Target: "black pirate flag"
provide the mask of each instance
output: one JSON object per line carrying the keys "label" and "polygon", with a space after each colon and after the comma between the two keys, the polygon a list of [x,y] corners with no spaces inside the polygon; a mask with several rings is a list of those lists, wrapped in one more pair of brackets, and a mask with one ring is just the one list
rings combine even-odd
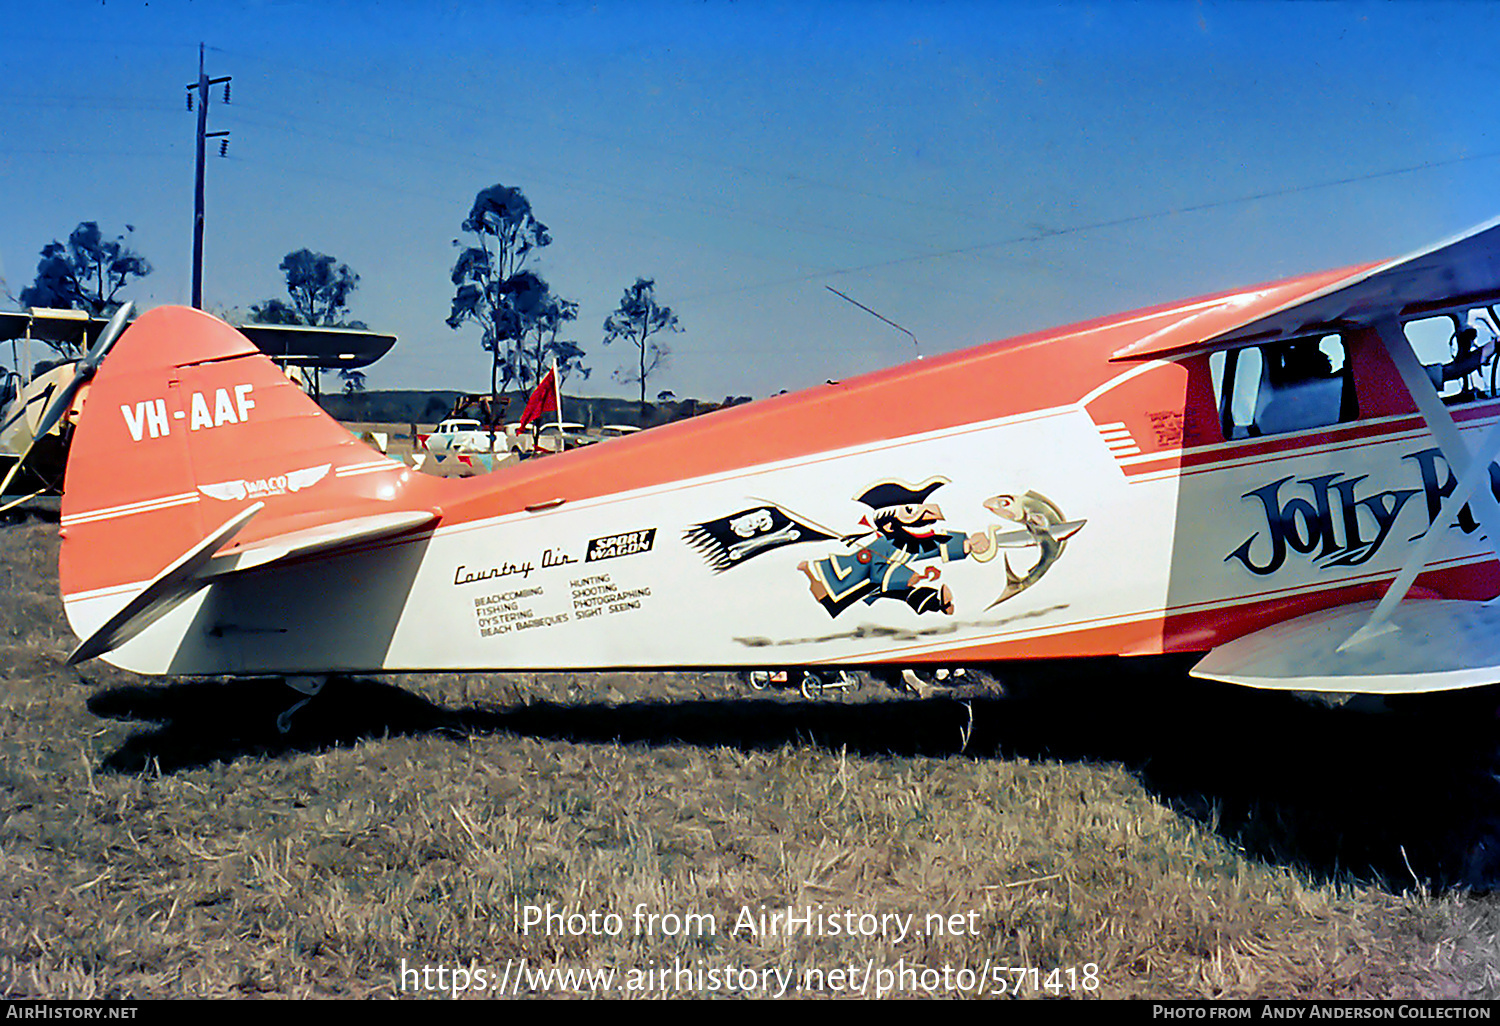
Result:
{"label": "black pirate flag", "polygon": [[711,521],[693,526],[684,533],[684,540],[701,553],[715,573],[721,573],[767,551],[798,542],[839,539],[839,535],[816,525],[774,504],[769,504],[751,508]]}

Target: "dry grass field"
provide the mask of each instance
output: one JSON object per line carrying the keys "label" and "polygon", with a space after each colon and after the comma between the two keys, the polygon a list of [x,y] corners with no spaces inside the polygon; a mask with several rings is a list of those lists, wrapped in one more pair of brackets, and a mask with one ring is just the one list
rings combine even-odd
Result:
{"label": "dry grass field", "polygon": [[[274,717],[296,697],[280,682],[146,681],[99,663],[64,667],[72,640],[55,593],[56,525],[0,526],[0,667],[0,988],[8,997],[495,996],[893,995],[1148,998],[1500,996],[1500,900],[1487,893],[1500,876],[1495,691],[1412,699],[1377,713],[1188,681],[1179,662],[1038,669],[967,697],[916,700],[874,685],[811,702],[792,692],[753,692],[729,674],[461,675],[335,680],[279,734]],[[789,905],[823,931],[758,929]]]}

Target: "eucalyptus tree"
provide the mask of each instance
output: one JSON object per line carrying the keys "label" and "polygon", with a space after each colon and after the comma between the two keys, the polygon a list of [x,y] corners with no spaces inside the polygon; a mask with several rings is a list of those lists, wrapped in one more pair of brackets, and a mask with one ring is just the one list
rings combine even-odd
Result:
{"label": "eucalyptus tree", "polygon": [[681,331],[678,320],[671,308],[661,304],[656,300],[654,279],[640,278],[623,293],[619,306],[604,322],[604,345],[623,340],[637,349],[635,365],[616,372],[615,379],[624,384],[639,385],[640,404],[643,411],[646,407],[647,380],[657,371],[662,368],[670,354],[661,336],[667,333]]}
{"label": "eucalyptus tree", "polygon": [[497,184],[480,191],[460,229],[474,237],[470,246],[456,239],[454,245],[463,247],[450,276],[456,290],[446,322],[454,330],[471,321],[481,328],[481,347],[491,354],[491,391],[496,394],[517,377],[523,364],[518,350],[541,301],[535,282],[521,278],[528,256],[552,242],[548,228],[535,217],[529,201],[518,188]]}
{"label": "eucalyptus tree", "polygon": [[556,295],[539,275],[524,270],[512,280],[518,286],[511,293],[521,320],[520,334],[512,351],[513,361],[507,369],[509,379],[526,388],[532,387],[542,379],[555,361],[562,380],[574,374],[587,378],[591,370],[583,364],[584,350],[573,340],[558,338],[566,325],[577,320],[578,304]]}
{"label": "eucalyptus tree", "polygon": [[96,221],[79,223],[65,243],[54,241],[43,248],[33,284],[22,289],[18,299],[22,306],[85,310],[95,317],[110,314],[120,305],[119,294],[127,286],[153,272],[151,264],[127,244],[134,227],[126,224],[126,233],[107,239]]}
{"label": "eucalyptus tree", "polygon": [[364,327],[359,323],[349,321],[349,298],[359,285],[359,276],[334,257],[303,248],[286,254],[279,266],[285,277],[286,288],[290,303],[277,297],[251,306],[251,317],[258,323],[303,325],[331,327]]}

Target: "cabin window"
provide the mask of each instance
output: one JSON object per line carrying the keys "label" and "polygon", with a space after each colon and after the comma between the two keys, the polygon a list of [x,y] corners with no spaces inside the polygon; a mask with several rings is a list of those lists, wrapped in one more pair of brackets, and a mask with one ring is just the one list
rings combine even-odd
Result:
{"label": "cabin window", "polygon": [[1356,419],[1357,409],[1346,344],[1339,334],[1313,336],[1213,353],[1209,358],[1215,392],[1219,399],[1220,420],[1224,439],[1230,440],[1307,430]]}
{"label": "cabin window", "polygon": [[1500,365],[1496,359],[1496,341],[1495,314],[1487,308],[1443,314],[1405,322],[1404,329],[1407,338],[1437,392],[1446,404],[1457,405],[1495,397],[1500,391]]}

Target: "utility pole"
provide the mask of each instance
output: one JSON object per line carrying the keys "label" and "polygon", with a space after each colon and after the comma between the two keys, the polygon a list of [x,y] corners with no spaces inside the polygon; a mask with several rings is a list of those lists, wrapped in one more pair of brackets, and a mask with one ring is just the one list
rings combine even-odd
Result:
{"label": "utility pole", "polygon": [[[209,133],[207,127],[210,86],[224,84],[223,102],[229,103],[229,76],[209,79],[204,71],[204,46],[201,42],[198,81],[187,85],[187,110],[194,110],[194,90],[197,94],[197,132],[194,234],[192,273],[192,307],[202,309],[202,285],[203,239],[205,219],[205,143],[207,138],[226,137],[231,133],[225,131]],[[224,156],[227,149],[227,139],[221,144],[220,155]]]}

